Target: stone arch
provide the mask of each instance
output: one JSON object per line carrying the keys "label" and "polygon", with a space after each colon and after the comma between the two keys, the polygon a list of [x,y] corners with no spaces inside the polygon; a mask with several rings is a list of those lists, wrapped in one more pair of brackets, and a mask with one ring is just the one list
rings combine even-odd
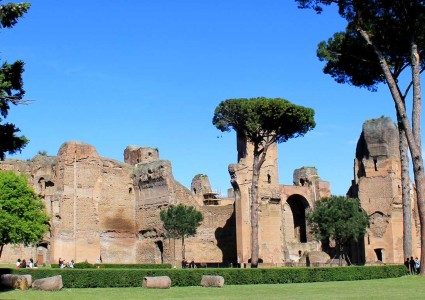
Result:
{"label": "stone arch", "polygon": [[38,243],[36,249],[36,254],[35,261],[39,266],[43,266],[48,263],[50,263],[49,254],[49,243],[45,241]]}
{"label": "stone arch", "polygon": [[155,263],[158,263],[163,264],[164,260],[164,256],[163,258],[164,252],[163,240],[159,240],[155,242]]}
{"label": "stone arch", "polygon": [[45,181],[44,177],[40,177],[38,180],[37,185],[39,193],[40,194],[44,194],[45,188]]}
{"label": "stone arch", "polygon": [[308,242],[306,216],[306,212],[310,207],[309,203],[306,198],[298,194],[294,194],[287,198],[285,205],[285,228],[289,239],[291,239],[296,242],[304,243]]}

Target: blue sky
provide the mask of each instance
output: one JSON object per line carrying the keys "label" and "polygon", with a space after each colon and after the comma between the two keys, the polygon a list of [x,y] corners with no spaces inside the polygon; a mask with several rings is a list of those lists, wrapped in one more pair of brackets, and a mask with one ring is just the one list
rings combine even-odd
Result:
{"label": "blue sky", "polygon": [[171,160],[175,179],[189,188],[193,176],[199,173],[208,174],[213,188],[224,193],[230,187],[227,166],[237,160],[235,133],[220,133],[211,123],[215,107],[223,100],[231,98],[270,97],[282,97],[294,103],[315,109],[316,128],[301,138],[293,139],[279,146],[279,175],[281,184],[292,184],[293,169],[305,166],[315,166],[323,180],[331,181],[332,194],[345,194],[353,178],[353,163],[356,145],[364,120],[386,115],[395,120],[394,106],[386,87],[381,85],[377,93],[334,82],[332,78],[322,73],[323,64],[315,56],[317,44],[344,28],[345,23],[332,8],[320,15],[308,10],[298,10],[295,1],[273,0],[235,0],[229,1],[207,0],[200,1],[94,0],[33,1],[29,13],[12,29],[0,31],[0,58],[9,62],[22,58],[26,64],[24,79],[27,99],[36,100],[29,105],[12,107],[7,121],[15,123],[31,141],[21,154],[7,157],[29,159],[42,149],[55,156],[61,144],[67,141],[79,140],[93,145],[101,156],[123,161],[123,151],[127,145],[151,146],[159,148],[160,158]]}

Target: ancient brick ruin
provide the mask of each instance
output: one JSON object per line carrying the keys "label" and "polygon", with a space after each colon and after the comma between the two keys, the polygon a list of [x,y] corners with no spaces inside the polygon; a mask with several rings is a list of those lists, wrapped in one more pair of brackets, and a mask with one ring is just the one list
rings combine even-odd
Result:
{"label": "ancient brick ruin", "polygon": [[[390,117],[375,119],[364,122],[362,133],[357,144],[354,166],[354,179],[348,195],[352,197],[359,197],[362,207],[370,217],[370,227],[364,239],[360,244],[358,250],[353,250],[353,256],[354,262],[372,262],[381,261],[387,263],[400,263],[404,262],[403,249],[403,213],[401,179],[401,170],[398,129]],[[414,256],[420,256],[420,228],[413,185],[411,189],[412,221],[412,240]]]}
{"label": "ancient brick ruin", "polygon": [[[278,181],[278,162],[277,143],[268,149],[267,156],[260,175],[259,186],[260,207],[259,214],[259,257],[263,263],[277,265],[299,258],[299,251],[304,252],[320,250],[320,244],[310,236],[306,221],[306,211],[314,206],[314,202],[320,198],[330,196],[330,184],[320,179],[315,168],[302,168],[294,171],[294,186],[280,185]],[[250,195],[253,157],[252,144],[246,142],[243,136],[237,136],[238,163],[229,166],[229,172],[231,176],[231,181],[235,194],[237,253],[239,262],[245,263],[249,262],[251,251]]]}
{"label": "ancient brick ruin", "polygon": [[[174,179],[170,161],[160,159],[158,148],[130,146],[124,150],[124,163],[100,157],[93,146],[79,142],[69,142],[62,145],[56,157],[39,155],[28,161],[10,159],[0,163],[0,170],[11,170],[28,174],[30,183],[43,198],[51,218],[50,231],[36,247],[28,247],[7,245],[0,261],[10,263],[21,257],[34,257],[40,263],[57,262],[60,257],[68,260],[113,263],[171,263],[177,265],[181,258],[181,242],[166,238],[159,216],[160,211],[169,205],[181,203],[193,206],[203,214],[204,218],[196,236],[186,239],[186,259],[212,264],[249,263],[251,250],[250,201],[249,195],[252,176],[252,145],[239,135],[237,141],[238,159],[236,164],[228,165],[232,187],[225,198],[212,190],[208,177],[202,173],[194,176],[190,190]],[[379,260],[388,263],[403,263],[401,183],[397,128],[388,117],[366,122],[357,146],[354,168],[354,180],[347,195],[360,198],[362,208],[371,216],[371,226],[363,240],[349,248],[353,263],[372,263]],[[299,253],[303,253],[302,263],[307,252],[324,262],[330,257],[319,251],[322,247],[332,256],[332,248],[326,244],[322,245],[311,236],[306,221],[306,211],[314,208],[315,201],[330,196],[330,184],[320,179],[314,167],[304,167],[294,171],[293,185],[280,185],[278,177],[278,161],[277,144],[268,149],[268,156],[263,166],[259,183],[260,206],[259,215],[259,230],[260,262],[266,266],[280,266],[300,259]],[[414,256],[420,252],[418,217],[412,190]]]}
{"label": "ancient brick ruin", "polygon": [[[29,161],[17,160],[0,161],[0,170],[11,170],[28,174],[30,183],[43,198],[48,212],[51,216],[50,231],[36,247],[29,247],[6,245],[0,262],[12,262],[21,257],[34,257],[40,263],[57,262],[59,258],[78,261],[120,263],[169,263],[176,264],[182,259],[180,242],[166,239],[158,213],[169,205],[181,203],[194,206],[203,214],[204,220],[196,236],[186,239],[186,257],[198,262],[230,264],[247,263],[249,259],[250,228],[248,187],[251,179],[251,159],[246,141],[238,140],[238,164],[228,166],[235,191],[230,190],[227,198],[223,198],[213,191],[206,175],[199,174],[194,177],[190,191],[174,179],[170,162],[159,158],[158,150],[150,147],[128,146],[124,152],[124,163],[100,157],[93,146],[79,142],[69,142],[62,145],[56,157],[38,155]],[[320,180],[314,168],[304,168],[294,171],[294,186],[279,185],[277,167],[277,145],[270,150],[261,181],[260,256],[265,264],[280,265],[298,256],[298,251],[315,250],[320,246],[308,234],[304,212],[314,205],[315,200],[330,194],[329,183]]]}

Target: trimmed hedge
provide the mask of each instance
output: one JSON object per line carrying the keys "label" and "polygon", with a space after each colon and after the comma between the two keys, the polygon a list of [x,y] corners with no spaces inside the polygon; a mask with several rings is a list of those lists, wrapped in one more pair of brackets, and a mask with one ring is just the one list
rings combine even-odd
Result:
{"label": "trimmed hedge", "polygon": [[140,287],[145,276],[169,276],[172,282],[172,286],[199,286],[201,281],[202,275],[219,275],[224,277],[226,285],[257,284],[303,283],[310,282],[343,281],[378,279],[400,277],[408,273],[407,268],[403,265],[391,265],[387,266],[335,267],[311,268],[307,267],[301,268],[281,268],[259,269],[168,269],[157,270],[131,269],[41,269],[18,269],[8,270],[15,274],[32,274],[33,280],[56,275],[62,275],[64,288],[128,287]]}
{"label": "trimmed hedge", "polygon": [[[92,264],[85,262],[80,262],[82,263],[77,263],[73,266],[77,269],[105,269],[103,268],[112,269],[169,269],[173,268],[171,264],[109,264],[105,263],[99,264]],[[51,267],[55,269],[59,269],[59,265],[57,264],[52,264]]]}

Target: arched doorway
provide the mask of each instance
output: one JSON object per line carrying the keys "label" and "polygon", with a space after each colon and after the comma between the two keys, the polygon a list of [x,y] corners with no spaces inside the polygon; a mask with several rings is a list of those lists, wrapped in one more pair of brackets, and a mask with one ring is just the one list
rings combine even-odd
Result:
{"label": "arched doorway", "polygon": [[294,233],[293,234],[294,240],[301,243],[307,243],[307,237],[306,210],[310,208],[308,201],[302,196],[297,194],[289,197],[286,202],[289,206],[292,214],[292,220],[291,225],[293,224],[293,229]]}
{"label": "arched doorway", "polygon": [[158,263],[163,264],[164,259],[163,256],[164,249],[163,248],[163,242],[161,241],[156,241],[155,244],[155,263]]}
{"label": "arched doorway", "polygon": [[36,252],[35,262],[40,266],[44,266],[45,264],[50,263],[49,256],[48,243],[46,242],[42,242],[37,245]]}

